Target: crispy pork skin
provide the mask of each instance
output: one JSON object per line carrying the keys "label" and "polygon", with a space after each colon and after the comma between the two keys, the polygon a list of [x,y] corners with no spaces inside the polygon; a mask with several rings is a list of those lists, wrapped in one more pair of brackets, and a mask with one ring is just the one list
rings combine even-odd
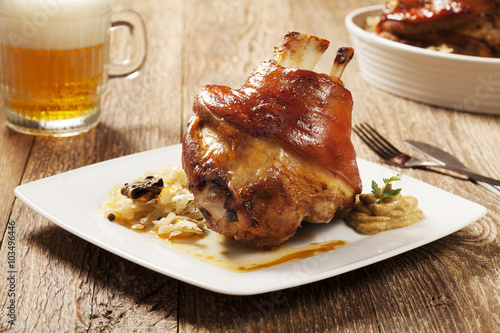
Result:
{"label": "crispy pork skin", "polygon": [[337,210],[349,208],[354,204],[356,194],[361,192],[361,184],[353,147],[350,140],[351,128],[352,96],[339,79],[309,70],[285,67],[272,60],[260,64],[240,89],[211,85],[204,87],[195,98],[193,109],[195,116],[191,119],[183,141],[182,161],[197,205],[206,217],[208,227],[217,232],[234,238],[255,248],[272,248],[292,237],[303,221],[318,223],[329,222]]}
{"label": "crispy pork skin", "polygon": [[388,0],[382,12],[381,19],[377,27],[377,33],[383,37],[412,45],[423,47],[446,45],[454,50],[454,53],[487,57],[500,57],[500,0]]}

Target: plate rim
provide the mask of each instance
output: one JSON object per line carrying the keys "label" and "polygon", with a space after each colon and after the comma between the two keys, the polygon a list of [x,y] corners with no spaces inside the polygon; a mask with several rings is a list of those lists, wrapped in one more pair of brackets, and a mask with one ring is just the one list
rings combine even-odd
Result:
{"label": "plate rim", "polygon": [[[425,237],[386,251],[382,253],[375,254],[336,268],[305,277],[298,277],[290,280],[287,285],[282,286],[276,281],[263,287],[255,286],[246,289],[235,286],[218,286],[175,272],[175,269],[168,269],[143,260],[137,254],[124,251],[112,244],[107,243],[86,234],[73,225],[61,220],[32,201],[26,191],[41,184],[55,180],[62,175],[69,176],[83,172],[87,169],[96,169],[122,162],[127,159],[135,159],[147,154],[157,155],[155,154],[171,151],[180,150],[180,144],[168,146],[144,151],[96,163],[40,179],[17,186],[14,190],[16,197],[32,210],[65,230],[86,241],[134,263],[175,279],[218,293],[232,295],[253,295],[285,289],[311,283],[335,276],[382,261],[432,242],[459,230],[483,217],[487,212],[486,207],[438,188],[409,176],[405,176],[413,182],[424,184],[453,197],[468,202],[478,209],[475,214],[452,228],[443,230],[431,237]],[[226,274],[233,275],[237,277],[257,272],[261,274],[267,270],[243,273],[230,272],[192,258],[203,267],[211,267],[222,271]],[[382,168],[391,173],[397,172],[378,164],[358,158],[358,162]],[[283,267],[309,259],[320,258],[321,255],[275,267]],[[116,224],[115,225],[129,232],[130,230]],[[166,246],[164,246],[167,250],[174,251]]]}

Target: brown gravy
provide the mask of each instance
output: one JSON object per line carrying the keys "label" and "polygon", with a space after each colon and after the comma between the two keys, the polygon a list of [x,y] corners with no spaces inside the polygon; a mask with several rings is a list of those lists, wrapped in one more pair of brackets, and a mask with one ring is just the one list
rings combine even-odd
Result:
{"label": "brown gravy", "polygon": [[[307,258],[334,250],[349,243],[341,240],[336,240],[321,242],[313,242],[307,245],[299,247],[291,247],[288,241],[274,249],[265,251],[254,249],[219,234],[213,233],[202,239],[194,240],[187,240],[168,242],[168,246],[179,252],[193,257],[201,261],[230,271],[242,273],[264,269],[299,260]],[[301,234],[300,239],[310,239],[315,237],[312,235]]]}

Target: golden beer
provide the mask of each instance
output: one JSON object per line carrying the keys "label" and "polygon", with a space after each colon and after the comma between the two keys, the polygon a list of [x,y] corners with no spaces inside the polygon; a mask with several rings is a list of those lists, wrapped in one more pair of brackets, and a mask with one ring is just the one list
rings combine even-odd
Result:
{"label": "golden beer", "polygon": [[0,0],[0,84],[8,126],[18,131],[31,134],[58,136],[72,135],[87,131],[96,125],[99,119],[101,97],[106,87],[109,49],[109,32],[111,25],[111,12],[109,0],[27,0],[5,1]]}
{"label": "golden beer", "polygon": [[2,73],[0,74],[4,92],[4,100],[5,106],[10,112],[14,112],[26,119],[36,121],[53,121],[88,117],[99,106],[101,95],[105,88],[106,78],[104,71],[104,66],[107,59],[107,49],[103,43],[98,45],[69,50],[36,50],[0,45]]}
{"label": "golden beer", "polygon": [[[110,0],[0,0],[0,91],[3,97],[7,126],[17,131],[30,134],[54,136],[68,136],[85,132],[96,126],[99,120],[101,97],[105,90],[109,74],[116,77],[132,74],[142,65],[146,52],[146,40],[144,23],[137,12],[124,9],[112,12]],[[113,26],[122,25],[129,29],[133,46],[129,59],[121,64],[109,64],[109,37],[113,13]]]}

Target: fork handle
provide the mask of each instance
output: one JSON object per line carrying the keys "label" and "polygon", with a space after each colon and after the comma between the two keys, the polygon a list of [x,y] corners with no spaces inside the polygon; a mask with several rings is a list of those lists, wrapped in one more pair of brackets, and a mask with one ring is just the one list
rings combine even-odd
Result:
{"label": "fork handle", "polygon": [[428,164],[428,166],[445,169],[457,172],[468,176],[468,177],[478,181],[484,182],[493,185],[500,186],[500,180],[498,180],[478,174],[471,171],[470,170],[457,167],[449,165],[443,165],[439,164],[435,163],[437,164]]}

